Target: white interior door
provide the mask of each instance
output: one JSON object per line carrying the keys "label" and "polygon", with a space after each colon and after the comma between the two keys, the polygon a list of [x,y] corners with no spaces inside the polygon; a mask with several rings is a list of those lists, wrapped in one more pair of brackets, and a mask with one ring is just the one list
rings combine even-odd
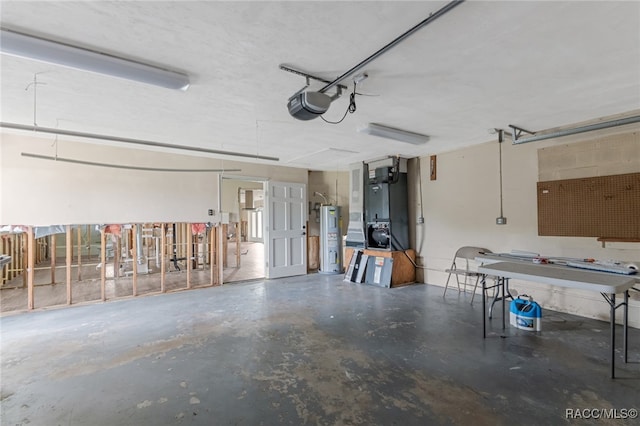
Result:
{"label": "white interior door", "polygon": [[265,212],[266,237],[265,254],[267,265],[267,278],[276,278],[307,274],[307,236],[306,221],[307,215],[306,198],[306,184],[274,182],[269,181],[266,195],[267,205]]}

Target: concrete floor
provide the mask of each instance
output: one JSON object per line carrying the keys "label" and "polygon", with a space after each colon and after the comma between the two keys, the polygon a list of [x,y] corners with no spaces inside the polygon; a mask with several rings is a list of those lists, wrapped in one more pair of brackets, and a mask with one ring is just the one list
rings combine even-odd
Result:
{"label": "concrete floor", "polygon": [[[287,425],[389,425],[472,424],[476,425],[527,424],[543,425],[573,423],[565,418],[567,409],[640,409],[640,330],[630,329],[630,364],[618,364],[619,379],[609,380],[609,332],[605,322],[544,310],[543,332],[535,334],[510,328],[502,338],[500,312],[493,321],[494,332],[484,341],[481,332],[481,303],[469,304],[470,295],[453,291],[442,297],[442,286],[416,285],[392,289],[342,282],[342,275],[312,275],[260,282],[251,282],[88,305],[7,315],[1,317],[1,425]],[[578,424],[638,424],[630,420],[598,420]]]}

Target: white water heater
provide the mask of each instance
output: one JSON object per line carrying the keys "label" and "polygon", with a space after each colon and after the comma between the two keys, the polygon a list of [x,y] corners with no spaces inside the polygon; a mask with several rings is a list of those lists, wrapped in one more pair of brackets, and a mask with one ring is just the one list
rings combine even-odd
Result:
{"label": "white water heater", "polygon": [[320,209],[320,250],[321,254],[320,259],[320,273],[335,274],[342,273],[342,241],[340,229],[340,206],[322,206]]}

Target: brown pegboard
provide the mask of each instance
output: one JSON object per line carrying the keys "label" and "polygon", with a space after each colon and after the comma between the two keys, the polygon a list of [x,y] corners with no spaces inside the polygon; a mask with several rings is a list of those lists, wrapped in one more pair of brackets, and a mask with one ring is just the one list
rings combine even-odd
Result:
{"label": "brown pegboard", "polygon": [[537,182],[538,218],[538,236],[566,236],[640,239],[640,173],[551,181]]}

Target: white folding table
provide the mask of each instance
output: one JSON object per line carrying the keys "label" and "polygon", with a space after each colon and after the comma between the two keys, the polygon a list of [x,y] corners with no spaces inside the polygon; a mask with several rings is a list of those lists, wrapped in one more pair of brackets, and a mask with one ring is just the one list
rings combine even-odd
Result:
{"label": "white folding table", "polygon": [[[599,272],[558,265],[540,264],[535,264],[531,262],[515,261],[506,261],[480,266],[477,271],[482,274],[483,322],[483,337],[486,338],[486,275],[497,276],[504,296],[505,282],[513,278],[527,281],[536,282],[557,286],[599,292],[610,305],[611,351],[611,378],[615,378],[615,312],[618,307],[622,306],[624,310],[623,319],[623,342],[624,362],[627,363],[628,310],[629,289],[633,287],[637,279],[631,275],[627,275]],[[503,330],[505,327],[505,297],[502,298]],[[623,294],[624,299],[622,303],[616,304],[616,294]]]}

